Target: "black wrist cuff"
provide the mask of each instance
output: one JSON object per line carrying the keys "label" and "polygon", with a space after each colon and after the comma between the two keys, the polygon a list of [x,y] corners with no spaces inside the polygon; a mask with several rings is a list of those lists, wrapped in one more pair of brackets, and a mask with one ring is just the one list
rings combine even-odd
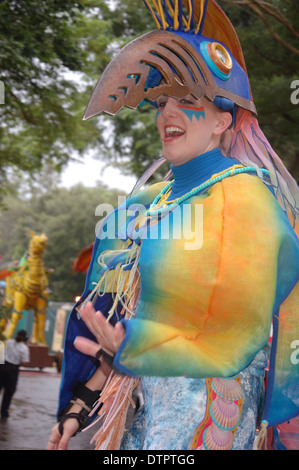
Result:
{"label": "black wrist cuff", "polygon": [[[90,419],[89,415],[93,407],[96,403],[100,395],[101,390],[93,391],[77,380],[74,384],[70,390],[73,394],[73,398],[64,410],[62,414],[58,417],[59,427],[59,431],[62,436],[63,432],[63,424],[66,420],[70,418],[74,418],[78,421],[79,427],[78,431],[74,435],[78,433],[85,427],[86,427]],[[77,413],[68,413],[74,404],[76,404],[76,399],[80,399],[84,404],[78,403],[78,404],[82,409]]]}
{"label": "black wrist cuff", "polygon": [[86,410],[82,408],[82,410],[78,413],[71,413],[65,414],[60,417],[58,421],[59,423],[59,432],[62,436],[63,432],[63,425],[66,420],[71,418],[75,418],[77,421],[79,426],[78,430],[74,433],[72,437],[73,437],[80,432],[81,432],[81,430],[85,428],[90,420],[89,415],[88,417],[89,412]]}
{"label": "black wrist cuff", "polygon": [[98,359],[101,357],[103,357],[103,358],[108,365],[113,369],[114,368],[113,364],[114,356],[109,355],[104,349],[100,348],[97,352],[95,357]]}
{"label": "black wrist cuff", "polygon": [[80,399],[90,408],[92,408],[95,403],[98,399],[101,392],[101,390],[92,391],[87,387],[83,384],[77,380],[70,390],[74,395],[74,397]]}

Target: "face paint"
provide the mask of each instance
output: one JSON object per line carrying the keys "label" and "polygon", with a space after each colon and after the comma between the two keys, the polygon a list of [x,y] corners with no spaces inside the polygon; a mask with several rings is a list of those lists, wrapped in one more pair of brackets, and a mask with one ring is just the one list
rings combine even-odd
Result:
{"label": "face paint", "polygon": [[218,146],[220,137],[214,132],[219,124],[219,116],[220,112],[216,106],[210,101],[203,97],[199,99],[195,99],[191,96],[187,96],[182,99],[178,99],[173,97],[163,96],[158,100],[157,107],[157,128],[161,139],[163,155],[167,160],[176,166],[184,163]]}
{"label": "face paint", "polygon": [[205,114],[204,107],[195,107],[185,106],[178,103],[177,105],[180,110],[184,112],[191,122],[194,115],[198,122],[201,116],[205,119]]}
{"label": "face paint", "polygon": [[[178,103],[177,106],[180,110],[184,112],[191,122],[192,122],[193,117],[194,115],[196,119],[198,122],[201,116],[205,119],[205,114],[204,107],[194,107],[183,105]],[[165,107],[158,108],[156,118],[157,120],[159,116],[163,111]]]}
{"label": "face paint", "polygon": [[156,116],[156,119],[158,119],[159,115],[163,112],[164,108],[158,108]]}

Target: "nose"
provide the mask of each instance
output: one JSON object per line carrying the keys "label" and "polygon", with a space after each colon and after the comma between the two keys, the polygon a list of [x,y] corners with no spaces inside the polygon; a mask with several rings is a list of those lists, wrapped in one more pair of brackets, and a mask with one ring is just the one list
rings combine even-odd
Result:
{"label": "nose", "polygon": [[177,107],[177,101],[175,98],[169,97],[168,97],[167,101],[164,107],[162,112],[162,116],[166,119],[170,117],[172,117],[176,116],[178,110]]}

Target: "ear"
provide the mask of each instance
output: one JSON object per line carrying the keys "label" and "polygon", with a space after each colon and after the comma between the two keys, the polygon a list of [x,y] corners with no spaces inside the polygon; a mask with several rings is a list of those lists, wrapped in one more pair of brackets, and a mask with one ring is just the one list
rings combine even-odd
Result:
{"label": "ear", "polygon": [[232,117],[231,113],[221,111],[223,112],[219,112],[219,115],[217,124],[214,130],[214,134],[216,135],[220,135],[222,134],[228,129],[232,122]]}

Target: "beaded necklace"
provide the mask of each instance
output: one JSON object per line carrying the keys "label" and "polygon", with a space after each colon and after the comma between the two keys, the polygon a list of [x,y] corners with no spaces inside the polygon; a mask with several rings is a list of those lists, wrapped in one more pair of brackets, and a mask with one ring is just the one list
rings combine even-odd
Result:
{"label": "beaded necklace", "polygon": [[[231,176],[242,173],[249,173],[253,172],[256,173],[259,171],[254,167],[245,167],[241,165],[234,165],[234,166],[219,173],[212,176],[210,179],[198,186],[179,198],[169,201],[167,199],[171,191],[174,180],[170,181],[163,189],[155,198],[151,204],[145,215],[149,217],[157,215],[160,215],[165,212],[170,212],[173,208],[177,206],[183,202],[187,199],[202,191],[207,189],[217,182],[222,181],[225,177]],[[263,175],[269,176],[268,170],[263,169],[259,169]]]}

